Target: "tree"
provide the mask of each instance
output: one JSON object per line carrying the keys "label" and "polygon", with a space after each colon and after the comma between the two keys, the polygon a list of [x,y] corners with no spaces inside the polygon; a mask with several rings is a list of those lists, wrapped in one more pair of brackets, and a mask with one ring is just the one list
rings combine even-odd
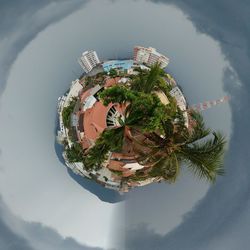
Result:
{"label": "tree", "polygon": [[124,130],[122,126],[121,128],[109,129],[105,130],[100,136],[95,143],[95,145],[85,152],[84,155],[83,163],[84,163],[86,169],[90,170],[91,169],[96,169],[100,168],[102,164],[107,158],[109,152],[112,151],[119,151],[122,149],[123,141],[123,136]]}
{"label": "tree", "polygon": [[[158,177],[170,182],[175,181],[180,171],[181,166],[185,165],[192,171],[194,175],[212,182],[214,182],[217,176],[223,174],[223,169],[222,162],[226,140],[219,132],[212,132],[206,127],[202,117],[199,113],[193,112],[188,113],[189,120],[192,124],[192,127],[187,128],[185,124],[184,111],[180,110],[177,105],[175,100],[169,95],[169,90],[164,87],[166,84],[163,78],[165,74],[158,64],[154,64],[149,71],[138,69],[138,75],[134,77],[130,86],[123,86],[117,85],[105,90],[99,95],[104,104],[115,103],[125,104],[126,108],[124,116],[124,121],[120,122],[120,127],[109,130],[105,130],[97,141],[95,146],[90,149],[87,153],[86,161],[95,166],[99,165],[106,159],[108,151],[117,151],[121,150],[124,140],[128,139],[131,143],[137,162],[148,167],[147,174],[152,177]],[[164,91],[169,99],[169,104],[164,105],[154,92],[159,90]],[[136,178],[145,178],[143,175]]]}
{"label": "tree", "polygon": [[109,75],[112,77],[116,77],[117,75],[117,70],[113,68],[112,67],[109,71]]}
{"label": "tree", "polygon": [[66,150],[66,154],[69,162],[82,162],[83,158],[83,154],[81,145],[78,143],[74,143],[71,147]]}
{"label": "tree", "polygon": [[157,63],[150,67],[150,70],[143,70],[139,68],[137,68],[138,74],[134,79],[131,86],[131,89],[134,90],[146,93],[150,93],[154,90],[158,89],[162,89],[160,88],[166,85],[166,84],[162,76],[163,76],[165,72],[161,69],[160,64]]}
{"label": "tree", "polygon": [[77,101],[77,98],[72,98],[68,106],[63,109],[62,113],[63,123],[66,128],[69,128],[71,124],[70,125],[71,119],[71,115],[73,112],[75,105]]}
{"label": "tree", "polygon": [[[222,162],[226,140],[220,133],[214,132],[211,134],[209,129],[205,128],[202,117],[197,113],[193,114],[193,119],[196,119],[196,125],[190,133],[180,122],[170,124],[169,122],[163,124],[165,133],[161,136],[155,133],[152,135],[147,135],[151,142],[147,144],[151,151],[147,155],[141,154],[138,158],[139,162],[151,166],[151,171],[148,175],[155,176],[161,176],[168,181],[174,181],[178,175],[180,167],[180,165],[184,163],[194,174],[200,178],[205,179],[209,181],[214,182],[217,176],[224,173],[223,169]],[[148,147],[147,146],[144,142],[144,147]]]}
{"label": "tree", "polygon": [[106,106],[110,103],[124,103],[133,101],[137,97],[136,92],[130,90],[124,86],[116,85],[103,91],[99,94],[99,96],[102,100],[104,105],[106,105]]}
{"label": "tree", "polygon": [[110,103],[114,103],[127,104],[125,113],[125,117],[124,125],[131,127],[134,126],[139,127],[143,130],[148,131],[153,131],[161,128],[161,121],[164,121],[172,112],[176,113],[176,105],[163,105],[158,97],[153,93],[147,93],[135,91],[131,90],[124,86],[117,85],[103,91],[99,96],[103,100],[104,105],[108,105]]}

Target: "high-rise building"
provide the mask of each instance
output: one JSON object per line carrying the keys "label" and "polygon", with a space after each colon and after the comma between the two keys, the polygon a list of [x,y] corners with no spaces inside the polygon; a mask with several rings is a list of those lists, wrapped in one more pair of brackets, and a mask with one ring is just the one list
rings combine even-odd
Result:
{"label": "high-rise building", "polygon": [[139,46],[135,46],[137,47],[134,47],[134,61],[138,62],[139,63],[143,63],[150,66],[156,63],[159,63],[161,68],[165,68],[169,63],[169,58],[168,58],[165,56],[156,51],[156,49],[151,47],[147,48]]}
{"label": "high-rise building", "polygon": [[91,51],[87,51],[83,52],[81,58],[78,59],[78,61],[83,70],[87,73],[88,73],[95,67],[99,64],[100,64],[100,61],[97,55],[96,51],[90,50]]}

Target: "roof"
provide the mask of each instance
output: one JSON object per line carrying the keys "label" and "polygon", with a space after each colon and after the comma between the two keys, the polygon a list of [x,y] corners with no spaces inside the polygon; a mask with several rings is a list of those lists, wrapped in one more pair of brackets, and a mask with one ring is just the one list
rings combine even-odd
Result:
{"label": "roof", "polygon": [[134,160],[135,158],[134,154],[129,154],[123,153],[113,152],[111,156],[112,159],[125,160]]}
{"label": "roof", "polygon": [[134,175],[135,172],[133,171],[127,170],[129,171],[124,171],[122,174],[123,177],[128,177],[132,175]]}
{"label": "roof", "polygon": [[89,89],[87,90],[81,94],[80,99],[81,97],[81,102],[84,102],[89,95],[90,97],[91,89]]}
{"label": "roof", "polygon": [[102,87],[98,84],[96,85],[92,88],[90,90],[90,95],[95,95]]}
{"label": "roof", "polygon": [[144,168],[144,166],[136,162],[137,163],[127,163],[124,167],[124,168],[129,169],[133,171],[134,171]]}
{"label": "roof", "polygon": [[123,167],[124,165],[124,163],[120,161],[110,160],[107,167],[112,170],[119,171],[124,171]]}
{"label": "roof", "polygon": [[122,77],[116,77],[114,78],[110,78],[106,79],[104,86],[106,88],[110,87],[117,84],[121,78]]}
{"label": "roof", "polygon": [[84,126],[84,130],[85,136],[89,139],[96,140],[100,133],[102,133],[107,126],[106,123],[106,118],[108,110],[110,109],[113,104],[109,104],[108,106],[104,106],[100,101],[94,104],[92,108],[87,109],[84,114],[84,122],[83,120]]}
{"label": "roof", "polygon": [[95,103],[97,100],[94,96],[90,95],[92,96],[88,96],[85,100],[85,103],[83,109],[85,111],[88,109],[92,108]]}

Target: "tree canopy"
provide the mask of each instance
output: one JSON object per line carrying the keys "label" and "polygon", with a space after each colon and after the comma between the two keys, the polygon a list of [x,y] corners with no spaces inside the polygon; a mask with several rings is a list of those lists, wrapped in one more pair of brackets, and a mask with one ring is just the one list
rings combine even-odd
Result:
{"label": "tree canopy", "polygon": [[[125,139],[128,138],[131,142],[137,162],[147,167],[145,171],[137,171],[132,179],[144,179],[147,177],[159,177],[169,182],[175,181],[179,174],[181,167],[186,166],[195,176],[209,181],[214,182],[217,176],[224,174],[223,165],[223,158],[226,141],[222,134],[218,132],[212,131],[206,127],[201,114],[189,110],[181,111],[174,98],[170,96],[169,92],[171,88],[164,79],[166,73],[160,68],[159,64],[154,64],[149,71],[138,69],[138,75],[134,76],[129,85],[116,85],[102,91],[99,96],[105,106],[112,103],[126,104],[124,119],[120,126],[112,129],[106,129],[97,140],[94,146],[87,151],[84,159],[84,163],[87,167],[100,166],[107,158],[108,151],[121,151]],[[157,95],[157,91],[163,91],[169,100],[169,104],[163,104]],[[185,117],[188,117],[189,122],[189,126],[186,125]]]}

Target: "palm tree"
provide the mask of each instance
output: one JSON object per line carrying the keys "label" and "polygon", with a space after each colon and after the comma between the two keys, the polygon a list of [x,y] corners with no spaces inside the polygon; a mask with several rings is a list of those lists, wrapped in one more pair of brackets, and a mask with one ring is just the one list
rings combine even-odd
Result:
{"label": "palm tree", "polygon": [[103,162],[107,159],[108,153],[110,151],[120,151],[122,147],[123,143],[123,139],[124,129],[123,127],[119,127],[117,128],[104,130],[103,132],[100,136],[96,141],[94,146],[86,150],[84,153],[83,163],[84,163],[86,169],[96,169],[100,168]]}
{"label": "palm tree", "polygon": [[131,86],[131,90],[139,91],[142,92],[146,93],[150,93],[154,90],[161,89],[161,87],[166,86],[166,83],[162,77],[165,73],[161,68],[159,63],[157,63],[150,67],[150,70],[142,70],[141,68],[137,68],[138,75],[133,79]]}
{"label": "palm tree", "polygon": [[[219,132],[214,132],[211,134],[209,129],[205,128],[203,120],[200,114],[196,113],[191,114],[193,120],[195,119],[196,124],[190,133],[184,126],[178,122],[167,122],[163,124],[164,128],[164,135],[160,135],[156,133],[145,135],[149,141],[146,145],[145,142],[135,141],[135,143],[140,144],[141,142],[141,152],[136,151],[139,155],[138,159],[139,163],[150,166],[151,170],[148,174],[154,177],[160,176],[164,179],[171,182],[176,180],[180,169],[180,165],[183,163],[198,177],[209,181],[214,182],[217,176],[224,173],[222,164],[222,160],[224,152],[225,143],[226,143],[225,139]],[[151,150],[146,154],[143,153],[146,147]]]}
{"label": "palm tree", "polygon": [[106,105],[111,102],[125,103],[129,103],[126,109],[124,121],[121,124],[121,128],[112,132],[111,140],[118,142],[120,146],[126,139],[131,141],[136,158],[139,163],[148,167],[147,173],[149,176],[162,178],[167,181],[172,182],[176,180],[180,170],[180,166],[184,164],[193,172],[195,176],[214,182],[217,176],[223,174],[222,160],[226,141],[224,137],[218,132],[212,132],[206,128],[202,117],[199,113],[189,112],[189,122],[193,124],[191,129],[186,127],[183,112],[177,106],[174,100],[170,98],[170,102],[167,106],[162,104],[157,96],[151,93],[157,90],[163,89],[166,84],[162,76],[164,74],[158,64],[152,66],[150,71],[138,70],[139,73],[132,82],[130,89],[118,85],[104,91],[100,96]]}

